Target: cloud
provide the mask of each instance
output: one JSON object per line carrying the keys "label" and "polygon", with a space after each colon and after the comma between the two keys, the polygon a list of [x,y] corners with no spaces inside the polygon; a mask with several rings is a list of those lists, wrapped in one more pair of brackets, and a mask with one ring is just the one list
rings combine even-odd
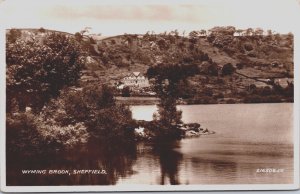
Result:
{"label": "cloud", "polygon": [[283,1],[263,0],[200,0],[195,1],[191,0],[174,0],[170,1],[166,0],[138,1],[132,0],[126,1],[126,5],[123,1],[112,0],[107,3],[107,1],[86,0],[86,1],[67,0],[37,1],[32,0],[20,1],[9,0],[1,3],[0,10],[0,18],[7,27],[44,27],[71,32],[73,33],[82,29],[86,26],[91,26],[97,34],[97,32],[114,34],[121,33],[142,33],[153,30],[157,32],[176,29],[189,31],[194,29],[209,28],[215,26],[233,25],[239,28],[260,27],[267,29],[272,29],[279,32],[287,32],[292,30],[296,26],[291,21],[298,17],[296,12],[299,12],[299,0],[287,0]]}
{"label": "cloud", "polygon": [[[207,8],[201,7],[199,6],[196,8],[190,5],[172,5],[174,6],[166,5],[143,5],[145,6],[137,5],[127,5],[117,6],[113,5],[105,6],[101,5],[80,7],[72,6],[59,5],[50,9],[46,12],[50,17],[63,18],[74,19],[74,20],[82,18],[96,19],[103,20],[120,20],[118,19],[127,20],[140,20],[155,21],[159,20],[162,21],[201,21],[203,17],[198,17],[203,13],[208,12]],[[214,8],[209,8],[212,10]]]}

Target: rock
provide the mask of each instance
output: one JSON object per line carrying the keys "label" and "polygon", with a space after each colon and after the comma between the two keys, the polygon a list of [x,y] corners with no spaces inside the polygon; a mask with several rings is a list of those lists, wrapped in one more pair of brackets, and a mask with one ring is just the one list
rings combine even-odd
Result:
{"label": "rock", "polygon": [[200,128],[201,125],[198,123],[188,123],[190,124],[185,124],[190,128],[198,128],[196,129]]}
{"label": "rock", "polygon": [[194,131],[188,131],[185,133],[185,137],[193,137],[201,135],[200,134]]}
{"label": "rock", "polygon": [[208,131],[207,127],[204,131],[203,129],[203,133],[207,133]]}

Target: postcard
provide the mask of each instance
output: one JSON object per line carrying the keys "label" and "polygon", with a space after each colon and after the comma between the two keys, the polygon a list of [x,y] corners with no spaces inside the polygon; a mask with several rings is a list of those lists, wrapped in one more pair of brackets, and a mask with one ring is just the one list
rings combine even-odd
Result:
{"label": "postcard", "polygon": [[24,1],[0,0],[1,37],[1,104],[1,190],[5,192],[27,192],[108,191],[182,191],[237,190],[299,190],[299,48],[298,30],[295,22],[299,16],[300,0],[272,1],[204,0],[104,1],[86,0],[40,1],[30,0]]}

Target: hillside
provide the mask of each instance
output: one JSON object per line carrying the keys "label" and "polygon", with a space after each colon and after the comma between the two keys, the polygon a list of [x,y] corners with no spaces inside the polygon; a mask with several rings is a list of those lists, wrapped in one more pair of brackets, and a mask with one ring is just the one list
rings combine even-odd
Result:
{"label": "hillside", "polygon": [[[112,37],[102,38],[94,38],[92,36],[73,34],[42,29],[22,29],[22,38],[25,39],[32,36],[43,38],[43,34],[50,33],[62,33],[68,36],[75,36],[76,40],[81,44],[82,48],[87,54],[87,61],[80,80],[80,85],[106,84],[114,86],[126,75],[131,72],[139,72],[146,73],[149,67],[157,65],[181,63],[184,64],[194,64],[198,66],[200,74],[188,79],[184,84],[183,90],[183,98],[192,99],[191,103],[196,101],[199,103],[221,103],[234,101],[236,102],[243,101],[249,92],[249,86],[266,87],[272,88],[275,82],[285,88],[293,79],[293,34],[281,35],[277,34],[261,35],[254,34],[248,35],[237,35],[224,27],[219,29],[212,29],[208,35],[201,34],[196,31],[191,32],[188,36],[181,36],[177,33],[172,32],[161,34],[126,34]],[[223,73],[224,65],[231,64],[234,68],[233,74],[228,75]],[[267,82],[271,80],[271,85]],[[199,100],[200,98],[206,101]]]}
{"label": "hillside", "polygon": [[[145,73],[149,67],[157,64],[172,63],[192,63],[197,64],[202,74],[193,77],[188,80],[189,88],[191,93],[187,97],[207,95],[210,102],[217,103],[209,97],[214,97],[222,102],[223,99],[218,99],[218,96],[227,99],[241,99],[245,97],[245,93],[251,84],[261,87],[269,86],[264,81],[271,79],[277,80],[283,86],[287,86],[287,80],[291,81],[293,77],[293,36],[289,35],[255,36],[210,36],[187,37],[164,34],[147,34],[143,35],[123,35],[107,38],[96,42],[91,48],[98,48],[94,51],[90,49],[90,62],[87,66],[84,72],[84,77],[86,82],[93,81],[104,83],[114,84],[119,81],[127,74],[134,71],[139,71]],[[236,74],[229,76],[222,76],[221,71],[223,66],[228,63],[232,64],[236,69]],[[245,75],[255,79],[249,79],[239,74]]]}

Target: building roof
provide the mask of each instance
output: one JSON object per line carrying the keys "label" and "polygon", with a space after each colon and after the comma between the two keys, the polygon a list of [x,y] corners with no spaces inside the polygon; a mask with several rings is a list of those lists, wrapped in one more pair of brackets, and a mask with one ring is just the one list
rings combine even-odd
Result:
{"label": "building roof", "polygon": [[145,78],[145,76],[140,72],[134,72],[127,74],[124,78],[123,76],[123,80],[125,78],[131,77],[134,77],[136,79],[140,76]]}
{"label": "building roof", "polygon": [[140,72],[133,72],[133,75],[137,77],[138,76],[140,75]]}

